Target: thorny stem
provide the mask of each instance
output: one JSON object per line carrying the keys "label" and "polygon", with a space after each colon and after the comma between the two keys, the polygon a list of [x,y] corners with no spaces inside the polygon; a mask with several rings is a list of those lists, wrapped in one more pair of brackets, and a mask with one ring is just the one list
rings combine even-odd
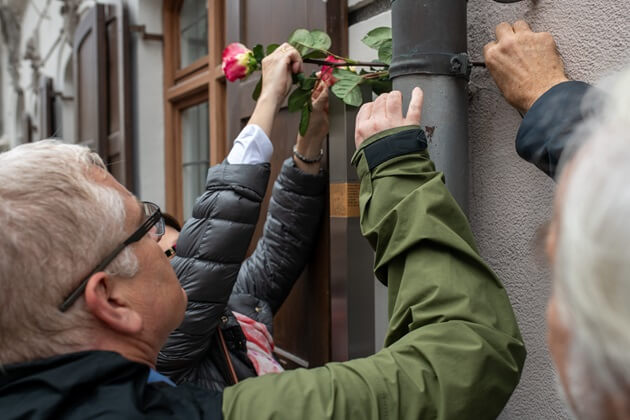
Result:
{"label": "thorny stem", "polygon": [[331,67],[344,67],[348,66],[363,67],[389,67],[389,65],[385,63],[375,62],[365,62],[350,60],[340,63],[336,63],[328,62],[324,60],[305,58],[307,59],[303,59],[303,62],[308,63],[328,66]]}

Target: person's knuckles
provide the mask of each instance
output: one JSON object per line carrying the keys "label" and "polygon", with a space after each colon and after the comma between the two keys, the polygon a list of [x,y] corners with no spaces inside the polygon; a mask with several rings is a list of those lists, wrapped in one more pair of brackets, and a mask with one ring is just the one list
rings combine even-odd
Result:
{"label": "person's knuckles", "polygon": [[498,48],[499,52],[505,54],[509,54],[516,50],[519,44],[518,44],[516,36],[512,35],[508,35],[503,38],[498,44]]}
{"label": "person's knuckles", "polygon": [[548,32],[543,32],[536,34],[536,38],[542,43],[542,45],[549,49],[553,48],[555,51],[556,45],[556,44],[552,34]]}

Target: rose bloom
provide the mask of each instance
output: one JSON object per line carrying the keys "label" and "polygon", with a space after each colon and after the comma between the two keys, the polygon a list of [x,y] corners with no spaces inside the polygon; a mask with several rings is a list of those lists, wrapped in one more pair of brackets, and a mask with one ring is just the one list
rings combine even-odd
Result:
{"label": "rose bloom", "polygon": [[257,69],[257,62],[252,51],[242,44],[240,43],[231,43],[223,50],[222,57],[222,69],[227,79],[231,82],[247,77],[250,74]]}
{"label": "rose bloom", "polygon": [[[329,66],[323,65],[321,71],[320,79],[324,82],[329,86],[331,86],[338,81],[333,75],[334,66]],[[332,63],[343,63],[346,61],[339,59],[335,58],[333,55],[329,55],[325,61]]]}

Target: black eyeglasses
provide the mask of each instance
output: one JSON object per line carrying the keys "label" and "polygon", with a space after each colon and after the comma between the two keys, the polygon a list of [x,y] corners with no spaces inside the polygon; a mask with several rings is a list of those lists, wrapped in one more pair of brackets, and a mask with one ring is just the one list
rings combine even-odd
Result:
{"label": "black eyeglasses", "polygon": [[156,204],[149,202],[142,202],[146,218],[140,227],[123,242],[115,248],[113,252],[108,255],[97,267],[88,274],[74,290],[70,293],[59,307],[60,311],[64,312],[71,307],[74,303],[83,293],[90,277],[97,272],[104,271],[107,266],[112,262],[125,247],[143,238],[145,234],[150,234],[153,239],[157,241],[161,238],[165,231],[165,223],[159,208]]}

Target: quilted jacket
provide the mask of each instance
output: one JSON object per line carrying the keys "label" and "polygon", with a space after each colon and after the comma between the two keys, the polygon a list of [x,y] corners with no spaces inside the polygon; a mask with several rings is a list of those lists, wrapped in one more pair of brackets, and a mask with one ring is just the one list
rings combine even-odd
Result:
{"label": "quilted jacket", "polygon": [[233,165],[224,162],[209,169],[205,193],[196,201],[192,216],[184,225],[177,243],[177,254],[171,262],[189,299],[184,321],[171,335],[158,357],[158,370],[178,383],[187,382],[212,390],[221,390],[233,382],[217,328],[222,332],[232,365],[239,380],[257,375],[247,356],[245,336],[231,311],[236,311],[266,325],[271,333],[273,316],[282,304],[307,263],[313,247],[323,208],[326,179],[323,173],[316,175],[307,174],[298,169],[291,158],[286,160],[274,185],[262,236],[251,256],[244,260],[250,242],[256,226],[269,177],[269,164]]}

